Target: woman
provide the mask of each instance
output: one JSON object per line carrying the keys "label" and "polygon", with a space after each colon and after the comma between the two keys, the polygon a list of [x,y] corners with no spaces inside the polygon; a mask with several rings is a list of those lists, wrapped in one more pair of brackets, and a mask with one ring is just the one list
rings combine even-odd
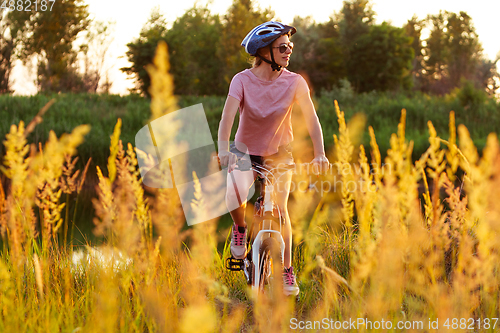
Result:
{"label": "woman", "polygon": [[[255,57],[253,67],[236,74],[232,79],[223,112],[218,134],[219,146],[219,158],[222,164],[232,166],[238,157],[243,156],[245,151],[249,153],[252,160],[262,164],[276,166],[281,163],[293,164],[290,144],[293,139],[291,124],[291,113],[294,102],[299,104],[304,115],[306,124],[314,146],[314,167],[326,171],[329,163],[324,151],[322,130],[311,99],[306,81],[301,76],[286,69],[293,49],[293,43],[288,40],[297,30],[293,27],[278,22],[270,21],[258,26],[248,33],[242,43],[247,53]],[[280,210],[285,218],[284,239],[285,243],[284,268],[283,277],[285,295],[297,295],[299,291],[291,263],[291,228],[287,205],[292,175],[291,170],[277,176],[276,200]],[[230,212],[234,222],[232,231],[231,252],[234,258],[241,259],[246,256],[246,223],[244,218],[246,202],[241,203],[241,198],[247,198],[246,193],[237,193],[228,185],[226,200],[229,207],[240,207]],[[234,145],[228,146],[232,126],[239,107],[240,119]],[[239,178],[238,189],[242,181],[249,189],[253,180],[249,181]],[[236,170],[232,174],[236,177],[243,175]],[[234,206],[228,203],[233,203],[238,199],[238,204]]]}

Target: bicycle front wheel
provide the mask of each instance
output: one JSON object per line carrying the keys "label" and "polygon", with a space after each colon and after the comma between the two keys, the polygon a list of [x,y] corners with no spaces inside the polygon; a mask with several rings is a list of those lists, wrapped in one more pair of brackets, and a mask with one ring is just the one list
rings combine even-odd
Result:
{"label": "bicycle front wheel", "polygon": [[260,259],[258,264],[259,266],[260,277],[259,286],[260,291],[263,292],[271,288],[282,287],[282,275],[283,267],[281,251],[279,244],[276,239],[271,237],[264,240],[260,248]]}

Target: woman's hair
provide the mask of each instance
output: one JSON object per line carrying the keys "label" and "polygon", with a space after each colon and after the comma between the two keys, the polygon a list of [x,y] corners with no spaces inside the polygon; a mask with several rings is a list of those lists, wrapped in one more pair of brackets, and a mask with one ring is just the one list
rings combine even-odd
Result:
{"label": "woman's hair", "polygon": [[250,62],[253,68],[257,67],[262,63],[262,59],[260,57],[256,56],[252,59],[249,60],[251,60]]}
{"label": "woman's hair", "polygon": [[[259,54],[263,48],[259,49],[258,48],[256,55],[252,58],[250,58],[249,63],[251,64],[253,68],[257,67],[263,62],[262,60],[257,54]],[[278,38],[284,35],[286,35],[290,38],[292,33],[288,32],[284,34],[278,37]],[[268,46],[264,47],[267,48]],[[274,41],[273,42],[274,44]]]}

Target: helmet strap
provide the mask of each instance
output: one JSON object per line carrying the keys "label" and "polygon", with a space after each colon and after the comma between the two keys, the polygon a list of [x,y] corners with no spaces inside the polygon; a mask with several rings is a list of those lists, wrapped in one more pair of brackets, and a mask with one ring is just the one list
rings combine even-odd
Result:
{"label": "helmet strap", "polygon": [[272,61],[270,61],[267,59],[266,59],[258,54],[257,55],[261,60],[271,65],[272,70],[275,71],[280,71],[282,67],[275,62],[274,58],[272,45],[269,45],[270,52]]}
{"label": "helmet strap", "polygon": [[272,44],[269,45],[269,46],[271,57],[272,62],[271,65],[273,71],[277,71],[281,70],[281,66],[276,63],[274,59]]}

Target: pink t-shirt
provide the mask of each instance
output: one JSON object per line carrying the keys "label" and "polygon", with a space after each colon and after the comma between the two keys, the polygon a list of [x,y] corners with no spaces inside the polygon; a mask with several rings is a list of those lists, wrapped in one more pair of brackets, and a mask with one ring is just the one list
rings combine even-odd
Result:
{"label": "pink t-shirt", "polygon": [[293,139],[291,116],[292,107],[297,98],[310,92],[306,82],[302,76],[284,69],[278,78],[272,81],[265,81],[259,78],[252,71],[247,69],[234,76],[231,82],[228,95],[233,97],[240,101],[240,116],[238,129],[235,137],[236,149],[246,152],[238,147],[238,142],[244,143],[248,148],[249,154],[253,155],[266,156],[278,153],[278,147],[290,143]]}

